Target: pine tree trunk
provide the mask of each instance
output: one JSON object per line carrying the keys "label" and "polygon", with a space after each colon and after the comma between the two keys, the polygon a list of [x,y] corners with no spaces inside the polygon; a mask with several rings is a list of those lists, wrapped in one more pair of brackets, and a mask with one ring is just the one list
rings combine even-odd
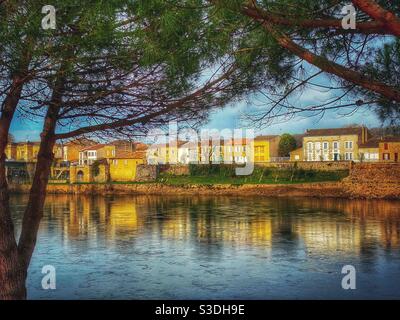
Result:
{"label": "pine tree trunk", "polygon": [[5,150],[7,145],[10,125],[20,98],[23,84],[19,77],[14,77],[12,85],[8,94],[3,104],[3,108],[0,120],[0,300],[21,299],[26,299],[25,277],[25,273],[19,264],[17,245],[14,233],[14,229],[9,204],[9,197],[7,181],[6,166],[5,160],[6,160]]}

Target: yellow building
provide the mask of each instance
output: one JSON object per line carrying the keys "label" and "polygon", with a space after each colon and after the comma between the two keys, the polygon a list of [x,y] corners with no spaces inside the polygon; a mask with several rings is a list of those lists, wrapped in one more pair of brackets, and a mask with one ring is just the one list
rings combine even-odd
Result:
{"label": "yellow building", "polygon": [[122,151],[117,153],[115,157],[113,157],[108,160],[110,173],[110,180],[113,181],[122,181],[120,182],[134,181],[136,177],[137,166],[145,163],[144,156],[145,158],[145,152],[138,151],[136,152]]}
{"label": "yellow building", "polygon": [[17,158],[17,144],[15,143],[8,143],[6,147],[5,154],[6,152],[6,158],[9,160],[16,160]]}
{"label": "yellow building", "polygon": [[278,157],[278,152],[280,137],[276,135],[266,135],[262,136],[257,136],[254,140],[254,163],[264,163],[273,161],[274,159]]}
{"label": "yellow building", "polygon": [[73,163],[77,163],[79,159],[79,152],[83,149],[97,144],[93,141],[89,139],[83,138],[79,138],[81,139],[76,139],[68,142],[63,145],[63,161]]}
{"label": "yellow building", "polygon": [[111,145],[102,144],[98,144],[96,145],[90,146],[83,149],[79,151],[79,165],[91,165],[95,162],[104,159],[108,159],[116,157],[115,146]]}
{"label": "yellow building", "polygon": [[16,156],[15,160],[20,161],[29,162],[35,162],[39,151],[40,143],[38,142],[23,142],[21,143],[17,143],[16,146]]}
{"label": "yellow building", "polygon": [[304,161],[338,161],[342,160],[347,161],[360,161],[360,153],[359,146],[366,143],[370,138],[370,134],[367,128],[363,127],[353,127],[349,128],[325,129],[318,129],[308,130],[303,138],[303,143]]}

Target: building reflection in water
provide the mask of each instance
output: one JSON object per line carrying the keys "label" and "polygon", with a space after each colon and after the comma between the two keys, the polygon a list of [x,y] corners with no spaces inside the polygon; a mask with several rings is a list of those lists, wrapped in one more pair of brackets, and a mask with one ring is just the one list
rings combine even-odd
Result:
{"label": "building reflection in water", "polygon": [[[91,196],[49,195],[41,228],[42,232],[53,233],[58,232],[62,237],[65,246],[73,246],[77,240],[82,247],[82,242],[86,242],[88,246],[101,242],[109,246],[121,241],[136,241],[140,238],[149,237],[175,241],[191,241],[196,246],[213,248],[217,251],[220,246],[242,246],[255,247],[273,251],[274,245],[290,244],[288,250],[304,247],[305,252],[324,254],[346,252],[373,254],[374,248],[393,249],[400,249],[400,202],[327,199],[274,199],[223,197],[194,197],[116,196]],[[12,197],[13,206],[22,203],[26,200],[22,197]],[[17,215],[21,215],[23,210],[15,210]]]}

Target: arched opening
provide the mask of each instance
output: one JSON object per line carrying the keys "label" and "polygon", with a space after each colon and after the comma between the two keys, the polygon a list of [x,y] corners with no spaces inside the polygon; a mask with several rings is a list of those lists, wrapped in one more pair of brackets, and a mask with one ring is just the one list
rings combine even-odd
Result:
{"label": "arched opening", "polygon": [[84,178],[84,174],[82,170],[79,170],[77,173],[77,182],[83,182]]}

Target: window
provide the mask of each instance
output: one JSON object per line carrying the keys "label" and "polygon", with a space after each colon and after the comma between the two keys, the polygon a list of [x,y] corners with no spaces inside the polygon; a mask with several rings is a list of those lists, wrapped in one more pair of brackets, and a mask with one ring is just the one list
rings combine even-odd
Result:
{"label": "window", "polygon": [[312,142],[308,142],[307,145],[307,161],[313,161],[313,144]]}
{"label": "window", "polygon": [[323,142],[323,147],[324,151],[327,151],[329,147],[329,143],[327,142]]}
{"label": "window", "polygon": [[345,160],[349,161],[353,160],[353,153],[351,152],[346,152],[345,155]]}
{"label": "window", "polygon": [[390,153],[384,153],[383,156],[383,160],[387,161],[390,160]]}
{"label": "window", "polygon": [[388,143],[384,143],[384,150],[388,150]]}
{"label": "window", "polygon": [[339,142],[335,141],[334,143],[333,141],[333,149],[337,150],[338,148],[339,150]]}
{"label": "window", "polygon": [[353,149],[353,141],[346,141],[345,144],[345,148],[348,149]]}

